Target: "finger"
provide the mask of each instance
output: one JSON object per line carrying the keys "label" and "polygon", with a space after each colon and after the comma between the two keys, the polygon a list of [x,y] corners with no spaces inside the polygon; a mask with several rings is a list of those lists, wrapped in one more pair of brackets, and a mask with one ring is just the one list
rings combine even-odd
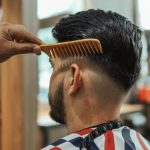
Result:
{"label": "finger", "polygon": [[40,55],[41,54],[41,50],[40,46],[35,46],[33,49],[33,51],[35,54]]}
{"label": "finger", "polygon": [[42,41],[34,35],[28,31],[21,25],[17,25],[14,27],[15,26],[10,26],[10,29],[9,27],[8,31],[10,35],[13,39],[20,40],[21,42],[21,40],[27,43],[28,42],[32,43],[39,44],[39,45],[45,43]]}
{"label": "finger", "polygon": [[26,43],[17,43],[11,42],[12,44],[10,49],[10,53],[13,55],[19,54],[34,53],[38,55],[42,54],[41,53],[41,51],[40,46],[34,44]]}

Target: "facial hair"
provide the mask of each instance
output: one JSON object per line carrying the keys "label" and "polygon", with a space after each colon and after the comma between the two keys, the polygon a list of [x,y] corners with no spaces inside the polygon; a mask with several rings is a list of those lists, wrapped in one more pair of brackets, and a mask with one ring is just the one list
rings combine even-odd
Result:
{"label": "facial hair", "polygon": [[65,124],[65,111],[63,99],[64,99],[63,90],[63,83],[60,83],[54,94],[53,98],[50,92],[49,95],[49,103],[51,107],[50,115],[52,119],[59,123]]}

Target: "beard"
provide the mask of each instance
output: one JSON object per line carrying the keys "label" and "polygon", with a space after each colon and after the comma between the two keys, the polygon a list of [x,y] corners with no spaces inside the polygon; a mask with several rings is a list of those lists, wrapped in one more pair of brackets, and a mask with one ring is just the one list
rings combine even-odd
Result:
{"label": "beard", "polygon": [[49,94],[49,103],[51,107],[50,115],[52,119],[59,123],[65,124],[65,111],[63,99],[64,99],[63,90],[64,92],[63,87],[63,83],[61,82],[58,86],[58,87],[55,92],[53,98],[51,94]]}

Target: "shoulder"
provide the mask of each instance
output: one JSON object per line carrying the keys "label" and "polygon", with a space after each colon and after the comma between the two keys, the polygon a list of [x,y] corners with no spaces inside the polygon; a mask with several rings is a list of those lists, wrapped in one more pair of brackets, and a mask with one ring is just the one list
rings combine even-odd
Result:
{"label": "shoulder", "polygon": [[52,150],[54,149],[57,150],[55,149],[60,150],[78,150],[81,142],[88,133],[83,133],[77,132],[79,133],[74,133],[64,137],[54,142],[48,146],[42,149],[43,150]]}
{"label": "shoulder", "polygon": [[150,150],[150,146],[148,142],[141,134],[136,131],[129,128],[129,127],[124,126],[117,129],[115,129],[111,131],[109,131],[95,139],[93,145],[97,147],[103,149],[101,150],[109,149],[118,150],[122,149],[123,150],[127,149],[138,150]]}
{"label": "shoulder", "polygon": [[[136,150],[138,149],[139,150],[145,149],[146,150],[150,149],[150,145],[149,145],[147,140],[139,133],[129,128],[129,127],[124,126],[117,129],[115,129],[111,131],[109,131],[94,139],[92,143],[89,147],[91,148],[89,149],[99,149],[103,150],[107,149],[120,150],[120,149],[125,150],[125,148]],[[60,139],[48,146],[41,150],[43,150],[65,150],[79,150],[79,145],[80,147],[81,141],[89,134],[84,131],[85,132],[79,133],[74,133]]]}

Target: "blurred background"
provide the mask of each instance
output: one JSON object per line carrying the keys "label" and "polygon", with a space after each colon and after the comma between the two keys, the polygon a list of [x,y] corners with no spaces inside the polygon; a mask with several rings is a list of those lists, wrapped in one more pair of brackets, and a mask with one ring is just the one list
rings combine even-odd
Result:
{"label": "blurred background", "polygon": [[[28,54],[29,55],[15,56],[8,61],[0,65],[0,139],[0,149],[5,150],[13,150],[11,149],[20,150],[38,150],[46,146],[55,140],[67,134],[65,127],[55,122],[49,117],[48,90],[50,77],[52,72],[48,57],[44,53],[39,57],[35,56]],[[121,112],[121,118],[125,123],[127,125],[143,134],[146,138],[150,140],[150,57],[149,53],[150,49],[150,0],[127,0],[123,1],[119,0],[49,0],[0,0],[0,18],[7,22],[23,24],[33,33],[45,42],[48,43],[55,42],[52,36],[51,31],[52,29],[59,20],[66,15],[75,13],[79,11],[90,9],[90,8],[97,9],[111,10],[119,13],[125,16],[134,23],[141,27],[143,31],[143,40],[142,69],[139,79],[128,96],[125,103],[122,107]]]}

